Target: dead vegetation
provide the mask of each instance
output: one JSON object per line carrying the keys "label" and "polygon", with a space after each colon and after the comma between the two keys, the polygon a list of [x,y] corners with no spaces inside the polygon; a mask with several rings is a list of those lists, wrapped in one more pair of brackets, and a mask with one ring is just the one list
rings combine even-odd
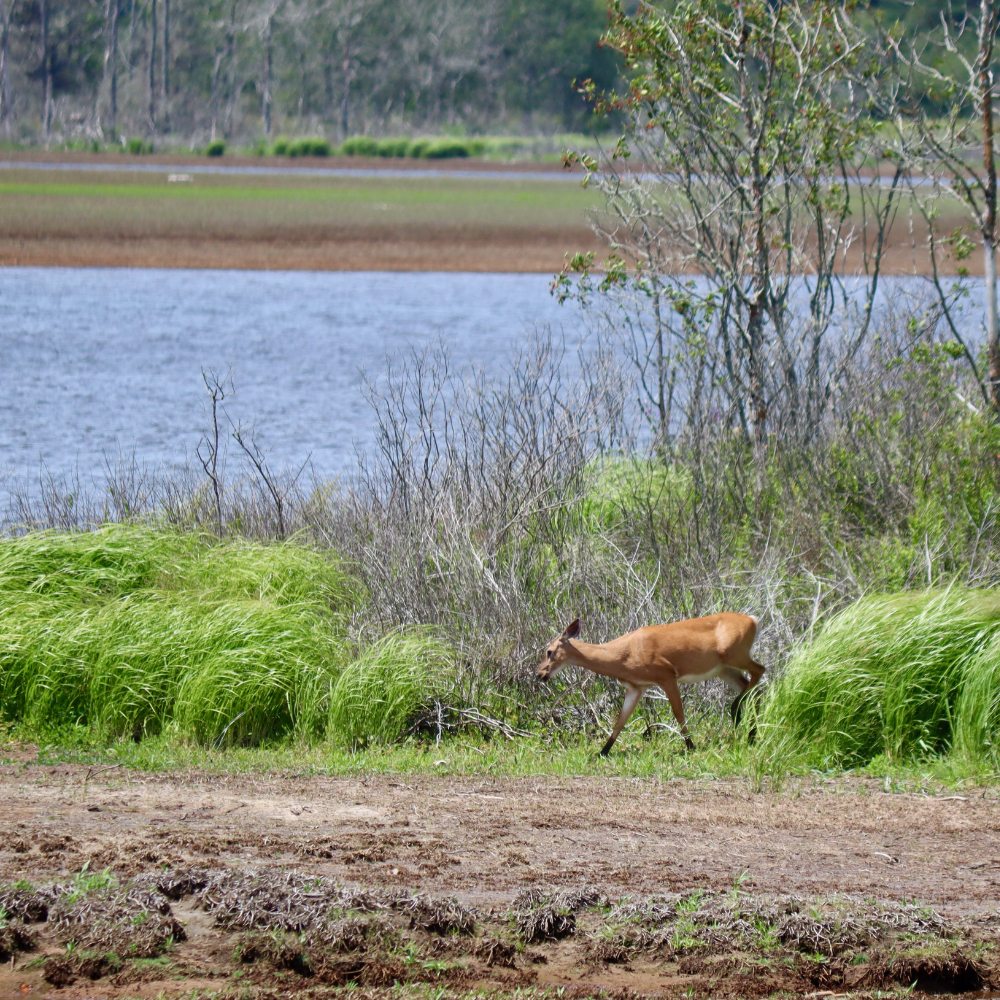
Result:
{"label": "dead vegetation", "polygon": [[113,953],[121,957],[148,958],[161,954],[175,942],[184,940],[185,932],[172,914],[169,902],[160,892],[152,892],[134,883],[119,885],[115,879],[98,875],[94,881],[82,878],[78,884],[59,894],[49,908],[47,920],[60,943],[102,953]]}
{"label": "dead vegetation", "polygon": [[530,943],[561,939],[575,932],[576,926],[576,912],[597,906],[603,901],[600,893],[587,887],[558,890],[552,893],[534,886],[521,892],[516,896],[508,913],[508,917],[515,925],[524,941]]}
{"label": "dead vegetation", "polygon": [[177,904],[212,917],[214,954],[224,956],[224,970],[212,974],[247,979],[258,988],[332,988],[354,983],[370,988],[413,982],[528,984],[538,981],[538,968],[552,968],[569,981],[582,972],[614,967],[622,976],[644,970],[744,996],[765,995],[779,988],[800,994],[820,989],[873,990],[899,985],[951,992],[982,988],[1000,979],[991,964],[997,941],[997,920],[981,918],[959,926],[924,906],[843,895],[820,897],[756,894],[736,887],[724,892],[691,891],[669,895],[612,899],[590,886],[526,888],[505,905],[479,911],[452,897],[438,898],[402,889],[348,887],[292,869],[182,868],[148,872],[131,879],[84,871],[68,882],[41,887],[19,884],[0,888],[0,959],[18,961],[23,953],[35,953],[34,965],[51,988],[108,977],[112,987],[165,975],[142,962],[167,962],[177,979],[191,978],[198,967],[184,951],[185,930],[173,909]]}
{"label": "dead vegetation", "polygon": [[850,895],[837,895],[818,900],[794,896],[758,896],[735,889],[729,892],[693,892],[619,902],[607,915],[600,943],[630,950],[657,950],[672,957],[698,952],[727,950],[768,951],[780,946],[788,950],[831,957],[865,948],[894,936],[914,935],[946,937],[954,933],[934,910],[914,904],[881,902]]}

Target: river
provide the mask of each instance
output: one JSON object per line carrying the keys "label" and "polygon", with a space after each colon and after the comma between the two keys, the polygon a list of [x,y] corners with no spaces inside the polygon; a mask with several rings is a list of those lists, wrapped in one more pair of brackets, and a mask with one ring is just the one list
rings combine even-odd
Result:
{"label": "river", "polygon": [[202,370],[231,371],[237,394],[225,404],[233,421],[255,422],[274,465],[288,468],[310,459],[321,477],[343,473],[372,436],[372,414],[361,390],[362,372],[382,373],[386,358],[441,339],[458,367],[474,361],[491,367],[509,356],[512,345],[534,329],[548,326],[572,343],[578,340],[582,323],[578,308],[558,305],[548,292],[549,276],[525,274],[276,272],[68,268],[0,268],[0,467],[7,476],[36,478],[42,468],[57,478],[77,471],[85,485],[99,475],[105,457],[134,452],[138,463],[169,470],[194,461],[194,451],[208,423]]}

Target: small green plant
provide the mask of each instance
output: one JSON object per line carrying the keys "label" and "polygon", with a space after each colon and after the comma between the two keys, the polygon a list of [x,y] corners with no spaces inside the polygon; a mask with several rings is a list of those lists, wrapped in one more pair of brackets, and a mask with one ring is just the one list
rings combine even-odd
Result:
{"label": "small green plant", "polygon": [[136,155],[154,152],[152,143],[139,137],[134,137],[128,140],[126,148],[130,154]]}
{"label": "small green plant", "polygon": [[387,138],[379,141],[377,149],[377,155],[386,158],[398,158],[406,156],[410,144],[410,140],[406,138]]}
{"label": "small green plant", "polygon": [[287,155],[294,157],[312,156],[323,157],[329,156],[332,148],[330,142],[322,137],[306,137],[287,144]]}
{"label": "small green plant", "polygon": [[342,671],[330,695],[329,733],[332,739],[343,744],[358,746],[397,740],[422,700],[426,698],[429,683],[436,673],[439,677],[450,663],[449,651],[433,637],[418,633],[389,635],[370,648]]}
{"label": "small green plant", "polygon": [[466,158],[470,155],[470,143],[464,140],[447,138],[434,141],[424,148],[420,154],[421,158],[432,159]]}
{"label": "small green plant", "polygon": [[290,142],[289,138],[285,136],[278,136],[275,140],[272,146],[272,154],[282,156],[287,155],[289,150]]}
{"label": "small green plant", "polygon": [[217,157],[224,155],[226,151],[227,145],[225,141],[220,139],[216,139],[208,144],[205,149],[206,156]]}
{"label": "small green plant", "polygon": [[433,140],[428,138],[422,138],[409,141],[407,147],[406,155],[412,158],[419,158],[423,155],[424,151],[432,145]]}
{"label": "small green plant", "polygon": [[369,136],[354,136],[345,140],[341,147],[341,151],[344,155],[351,156],[365,156],[370,157],[379,155],[379,144],[377,140]]}
{"label": "small green plant", "polygon": [[69,903],[78,900],[91,893],[105,893],[113,889],[117,884],[118,880],[107,868],[99,872],[90,872],[86,863],[73,882],[73,889],[64,897]]}

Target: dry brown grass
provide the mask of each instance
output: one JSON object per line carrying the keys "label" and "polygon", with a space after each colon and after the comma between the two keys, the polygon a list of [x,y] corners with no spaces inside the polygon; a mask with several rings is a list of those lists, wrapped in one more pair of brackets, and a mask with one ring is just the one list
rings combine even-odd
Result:
{"label": "dry brown grass", "polygon": [[10,265],[219,267],[256,269],[550,271],[561,269],[568,251],[600,249],[586,222],[586,210],[595,204],[593,196],[568,180],[513,179],[337,177],[195,175],[191,185],[167,184],[167,172],[147,174],[53,172],[12,169],[0,171],[0,263]]}

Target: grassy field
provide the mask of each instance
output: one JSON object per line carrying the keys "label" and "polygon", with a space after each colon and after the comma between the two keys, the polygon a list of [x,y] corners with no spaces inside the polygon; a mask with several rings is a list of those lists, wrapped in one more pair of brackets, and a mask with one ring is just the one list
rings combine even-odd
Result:
{"label": "grassy field", "polygon": [[[12,166],[0,171],[0,265],[125,266],[348,270],[423,270],[557,272],[564,266],[567,254],[587,250],[602,255],[604,247],[589,227],[589,217],[602,206],[598,195],[555,170],[550,180],[526,176],[511,168],[506,177],[446,176],[381,177],[193,174],[189,183],[168,183],[168,176],[184,171],[183,161],[152,172],[86,170],[59,172]],[[902,211],[889,242],[885,268],[894,274],[926,270],[925,225]],[[398,161],[367,161],[344,157],[336,166],[399,169]],[[940,221],[944,232],[959,226],[964,219],[944,213]],[[965,262],[973,274],[980,273],[977,255]],[[942,265],[947,273],[955,263],[945,258]]]}
{"label": "grassy field", "polygon": [[555,271],[563,265],[565,252],[594,248],[594,238],[587,227],[586,212],[597,205],[595,196],[557,173],[553,180],[428,177],[417,178],[194,175],[190,183],[168,183],[169,167],[163,173],[79,172],[54,177],[52,171],[0,170],[0,263],[120,264],[128,259],[151,266],[298,267],[325,269],[437,269]]}

